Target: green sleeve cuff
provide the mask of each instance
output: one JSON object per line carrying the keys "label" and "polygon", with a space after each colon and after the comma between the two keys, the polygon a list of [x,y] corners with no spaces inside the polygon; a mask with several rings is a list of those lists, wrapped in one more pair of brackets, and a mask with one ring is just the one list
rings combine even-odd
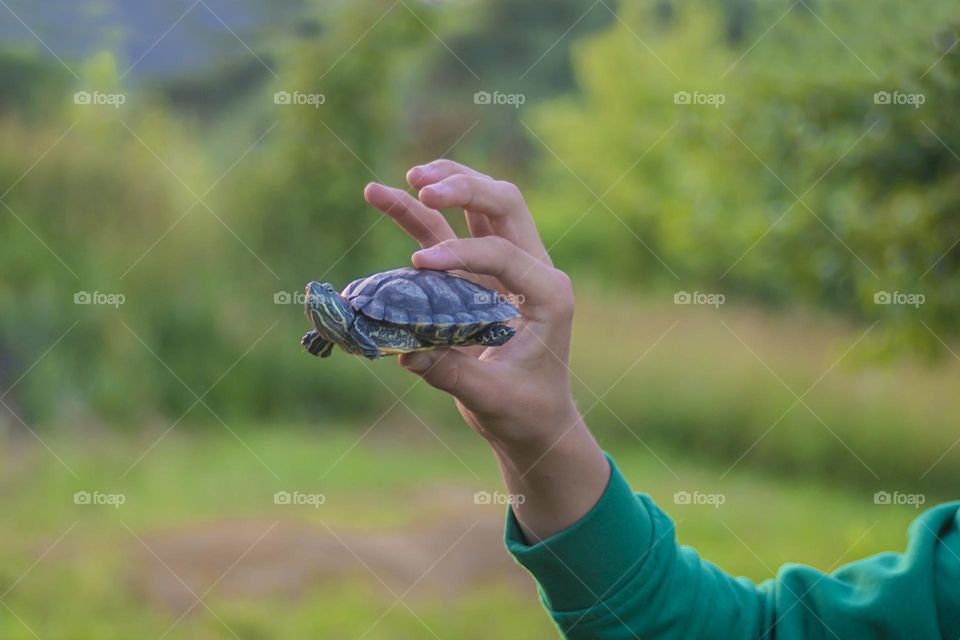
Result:
{"label": "green sleeve cuff", "polygon": [[634,493],[608,454],[610,477],[604,492],[594,507],[582,518],[568,528],[537,544],[527,545],[512,509],[508,509],[505,534],[506,549],[539,581],[542,601],[550,611],[559,612],[587,609],[614,595],[641,570],[652,545],[653,523],[646,506]]}

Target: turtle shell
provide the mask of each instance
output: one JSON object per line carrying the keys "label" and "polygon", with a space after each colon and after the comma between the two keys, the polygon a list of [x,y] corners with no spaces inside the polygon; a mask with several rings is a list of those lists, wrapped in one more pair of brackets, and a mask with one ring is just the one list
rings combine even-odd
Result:
{"label": "turtle shell", "polygon": [[400,268],[368,276],[350,283],[341,294],[355,309],[371,319],[409,326],[464,325],[481,325],[508,320],[520,315],[517,309],[498,293],[464,278],[440,271]]}

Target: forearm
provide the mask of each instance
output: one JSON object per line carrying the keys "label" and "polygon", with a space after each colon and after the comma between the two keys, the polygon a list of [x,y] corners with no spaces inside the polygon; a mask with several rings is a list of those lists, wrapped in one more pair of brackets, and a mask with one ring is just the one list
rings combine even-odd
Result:
{"label": "forearm", "polygon": [[598,503],[561,533],[536,542],[524,541],[519,519],[508,514],[506,530],[507,549],[539,580],[543,602],[567,639],[618,640],[637,637],[661,640],[688,640],[723,637],[733,640],[757,640],[774,636],[787,640],[818,638],[960,638],[960,503],[945,504],[922,515],[911,528],[907,554],[883,554],[853,563],[828,574],[802,565],[787,565],[775,577],[757,586],[745,578],[735,578],[677,542],[674,522],[645,495],[635,495],[622,475],[611,462],[609,480]]}
{"label": "forearm", "polygon": [[610,474],[609,463],[576,409],[572,408],[569,418],[548,435],[531,441],[509,442],[495,440],[491,443],[509,493],[517,497],[513,503],[514,513],[528,543],[541,541],[569,527],[583,517],[597,502],[607,485]]}
{"label": "forearm", "polygon": [[610,460],[608,481],[598,502],[586,514],[560,533],[532,544],[523,540],[524,534],[515,513],[508,514],[505,534],[508,551],[538,580],[543,603],[566,638],[581,640],[623,640],[636,637],[663,640],[689,640],[721,637],[736,640],[758,640],[762,635],[765,608],[763,594],[747,581],[732,578],[677,544],[672,521],[646,496],[634,494],[626,480]]}

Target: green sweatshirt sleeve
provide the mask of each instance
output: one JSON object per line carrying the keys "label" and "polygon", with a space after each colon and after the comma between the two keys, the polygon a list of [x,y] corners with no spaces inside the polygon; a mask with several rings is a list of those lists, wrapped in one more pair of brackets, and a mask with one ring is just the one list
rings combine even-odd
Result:
{"label": "green sweatshirt sleeve", "polygon": [[571,527],[536,545],[527,545],[512,511],[508,511],[505,540],[509,551],[538,581],[542,602],[566,639],[615,640],[634,638],[649,640],[711,639],[752,640],[761,638],[845,640],[884,638],[960,640],[960,502],[944,504],[921,515],[910,527],[908,548],[904,554],[886,553],[849,564],[829,575],[801,565],[785,565],[774,578],[757,585],[747,579],[733,577],[698,556],[694,550],[677,544],[673,522],[644,494],[634,494],[611,459],[611,477],[603,495],[591,511]]}

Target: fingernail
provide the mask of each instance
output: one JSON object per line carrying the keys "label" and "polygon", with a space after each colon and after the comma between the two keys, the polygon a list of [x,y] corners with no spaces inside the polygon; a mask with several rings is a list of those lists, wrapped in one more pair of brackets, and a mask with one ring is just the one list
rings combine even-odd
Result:
{"label": "fingernail", "polygon": [[455,261],[452,252],[447,248],[441,245],[438,245],[415,252],[411,260],[415,267],[420,268],[425,268],[442,269],[449,268]]}
{"label": "fingernail", "polygon": [[406,177],[408,182],[412,184],[420,180],[425,176],[426,172],[425,168],[419,165],[414,167],[409,170]]}
{"label": "fingernail", "polygon": [[403,365],[406,368],[417,373],[422,373],[428,370],[432,363],[432,359],[430,355],[424,352],[413,352],[405,355]]}
{"label": "fingernail", "polygon": [[419,250],[413,254],[412,258],[431,259],[437,259],[444,255],[445,255],[445,249],[438,245]]}
{"label": "fingernail", "polygon": [[423,188],[420,192],[420,197],[422,201],[424,195],[428,195],[441,196],[445,194],[449,191],[449,186],[441,182]]}

